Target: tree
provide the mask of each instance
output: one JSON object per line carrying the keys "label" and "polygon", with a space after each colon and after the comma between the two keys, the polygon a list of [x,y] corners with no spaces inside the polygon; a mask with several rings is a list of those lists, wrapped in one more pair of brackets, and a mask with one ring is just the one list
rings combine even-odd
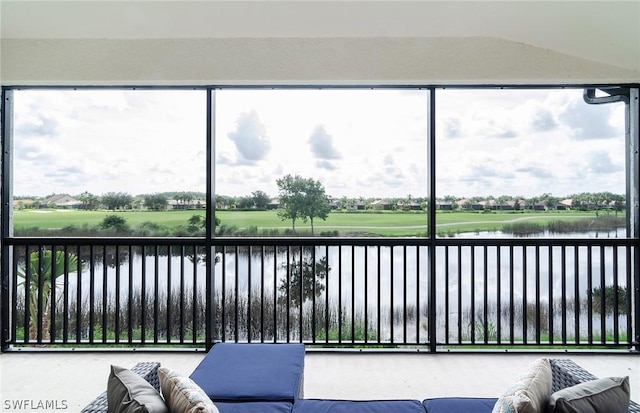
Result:
{"label": "tree", "polygon": [[188,221],[188,228],[192,231],[193,231],[204,228],[206,224],[206,220],[200,215],[192,215],[192,216]]}
{"label": "tree", "polygon": [[303,189],[305,179],[297,175],[294,177],[290,175],[286,175],[276,181],[279,189],[279,200],[282,208],[278,210],[277,214],[282,220],[291,219],[292,221],[292,227],[295,232],[295,225],[298,218],[304,219],[303,215],[304,195]]}
{"label": "tree", "polygon": [[276,181],[279,189],[279,201],[283,208],[278,211],[278,216],[283,220],[288,219],[292,219],[292,227],[295,232],[295,224],[297,219],[301,219],[305,223],[309,218],[311,221],[311,229],[313,234],[314,228],[314,218],[326,219],[330,210],[330,205],[323,186],[319,181],[316,181],[311,178],[303,178],[298,175],[295,176],[287,175]]}
{"label": "tree", "polygon": [[42,324],[42,333],[45,340],[50,338],[50,316],[51,305],[49,304],[52,294],[51,290],[56,287],[57,278],[65,274],[65,272],[74,273],[78,271],[79,265],[77,256],[73,254],[66,254],[62,251],[55,251],[55,257],[51,250],[32,251],[28,256],[27,263],[18,267],[17,275],[24,280],[20,284],[28,288],[29,308],[29,338],[37,341],[38,319]]}
{"label": "tree", "polygon": [[237,208],[244,209],[249,209],[254,207],[255,203],[253,198],[248,196],[238,197],[236,204]]}
{"label": "tree", "polygon": [[168,199],[166,195],[159,193],[144,195],[144,203],[146,207],[152,210],[165,210],[168,203]]}
{"label": "tree", "polygon": [[513,208],[517,211],[520,210],[520,202],[519,198],[516,198],[514,202]]}
{"label": "tree", "polygon": [[215,198],[215,205],[216,209],[227,209],[234,205],[234,201],[233,197],[229,196],[221,195],[216,195]]}
{"label": "tree", "polygon": [[[188,220],[188,225],[187,227],[190,232],[206,231],[206,220],[205,216],[197,214],[193,214]],[[221,222],[220,218],[213,216],[214,224],[214,229],[220,226]]]}
{"label": "tree", "polygon": [[253,202],[256,208],[265,209],[266,209],[270,201],[270,197],[264,191],[258,190],[253,192],[252,191],[251,197],[252,195]]}
{"label": "tree", "polygon": [[128,228],[126,221],[126,219],[120,216],[116,215],[107,215],[103,220],[100,225],[101,228],[107,230],[111,229],[116,231],[120,233],[125,232]]}
{"label": "tree", "polygon": [[191,203],[195,198],[195,194],[191,192],[179,192],[173,196],[173,199],[187,206],[191,204]]}
{"label": "tree", "polygon": [[625,200],[624,196],[618,194],[614,194],[616,195],[613,195],[613,206],[615,213],[616,218],[618,216],[618,212],[622,211],[624,206]]}
{"label": "tree", "polygon": [[[619,286],[615,287],[611,285],[609,286],[605,286],[604,291],[604,314],[613,314],[617,304],[617,310],[619,314],[626,314],[627,310],[627,288],[623,286]],[[592,289],[592,302],[594,311],[599,314],[603,314],[602,307],[602,290],[599,286]]]}
{"label": "tree", "polygon": [[299,307],[307,301],[314,297],[320,297],[325,289],[324,280],[329,272],[330,268],[327,263],[327,257],[325,256],[314,262],[314,260],[303,258],[298,262],[289,263],[285,262],[281,264],[282,268],[288,271],[288,276],[283,277],[278,288],[283,295],[279,298],[281,303],[286,303],[288,299],[292,307]]}
{"label": "tree", "polygon": [[508,202],[511,201],[512,198],[510,196],[506,195],[502,195],[497,198],[496,197],[496,201],[495,208],[496,210],[505,205],[508,205]]}
{"label": "tree", "polygon": [[141,210],[144,203],[144,200],[139,198],[135,198],[132,203],[132,207],[137,210]]}
{"label": "tree", "polygon": [[549,210],[555,210],[560,200],[560,198],[552,196],[551,194],[545,194],[546,196],[544,201],[545,207]]}
{"label": "tree", "polygon": [[303,205],[303,216],[306,221],[307,217],[310,221],[312,235],[314,232],[314,218],[326,219],[331,209],[329,200],[325,193],[325,190],[323,186],[319,181],[315,181],[308,178],[305,193],[305,201]]}
{"label": "tree", "polygon": [[87,191],[84,192],[78,196],[78,198],[82,203],[82,209],[87,210],[93,210],[98,208],[99,204],[99,199],[96,195],[92,194]]}
{"label": "tree", "polygon": [[110,210],[123,209],[127,207],[130,207],[133,201],[133,198],[130,194],[122,192],[110,192],[105,194],[101,198],[101,202]]}

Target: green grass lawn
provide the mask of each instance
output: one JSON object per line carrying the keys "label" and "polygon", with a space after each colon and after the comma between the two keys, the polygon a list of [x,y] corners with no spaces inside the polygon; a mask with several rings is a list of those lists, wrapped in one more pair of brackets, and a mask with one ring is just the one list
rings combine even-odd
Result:
{"label": "green grass lawn", "polygon": [[[204,210],[174,211],[86,211],[45,209],[41,210],[25,210],[14,211],[14,228],[27,228],[54,229],[69,226],[97,226],[108,215],[118,215],[125,218],[129,226],[135,227],[145,222],[150,222],[169,227],[187,224],[190,217],[197,215],[204,216]],[[387,236],[408,236],[425,235],[427,228],[427,214],[423,212],[355,212],[351,213],[331,212],[326,220],[315,219],[314,224],[316,233],[335,230],[342,234],[377,234]],[[552,212],[501,212],[489,213],[467,212],[445,212],[439,211],[436,216],[437,222],[437,233],[443,235],[463,232],[498,231],[507,223],[524,222],[542,224],[555,220],[570,221],[596,217],[593,212],[556,211]],[[224,210],[215,212],[222,224],[241,228],[256,227],[260,230],[267,229],[277,229],[283,231],[291,227],[291,220],[282,221],[277,215],[277,211],[239,211]],[[302,231],[310,231],[310,223],[297,220],[296,229]]]}
{"label": "green grass lawn", "polygon": [[124,217],[130,226],[136,226],[146,222],[151,222],[172,227],[179,225],[186,225],[188,220],[192,215],[199,214],[204,216],[204,211],[126,211],[122,212],[106,211],[83,211],[55,209],[32,210],[27,209],[14,212],[14,226],[23,228],[36,227],[43,229],[56,229],[71,225],[80,226],[86,225],[93,226],[98,226],[107,215],[118,215]]}

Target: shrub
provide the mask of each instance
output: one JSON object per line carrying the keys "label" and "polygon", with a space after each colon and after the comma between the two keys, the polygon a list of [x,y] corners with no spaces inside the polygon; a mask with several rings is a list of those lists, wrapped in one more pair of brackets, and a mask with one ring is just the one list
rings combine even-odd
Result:
{"label": "shrub", "polygon": [[128,226],[126,222],[126,219],[120,216],[116,215],[107,215],[100,224],[100,228],[107,230],[113,230],[117,232],[125,232],[128,230]]}

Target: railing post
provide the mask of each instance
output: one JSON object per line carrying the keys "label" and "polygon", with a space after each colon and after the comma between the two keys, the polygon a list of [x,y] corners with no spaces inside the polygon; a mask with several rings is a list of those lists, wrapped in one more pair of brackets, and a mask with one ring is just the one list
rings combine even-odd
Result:
{"label": "railing post", "polygon": [[429,95],[429,118],[428,141],[428,159],[429,164],[427,169],[429,186],[428,190],[429,198],[428,207],[429,211],[428,216],[428,235],[430,240],[428,250],[429,291],[428,316],[428,329],[429,351],[433,353],[437,352],[437,330],[436,325],[437,301],[436,251],[437,253],[436,234],[436,166],[436,103],[435,88],[431,88]]}
{"label": "railing post", "polygon": [[0,350],[3,352],[7,351],[9,347],[8,343],[9,341],[9,318],[10,314],[9,291],[9,278],[10,280],[9,271],[9,247],[3,243],[2,245],[1,260],[2,260],[0,276],[1,282],[1,294],[0,299],[1,315],[0,320],[1,342],[1,346]]}
{"label": "railing post", "polygon": [[627,191],[626,195],[627,201],[626,209],[627,213],[628,237],[635,238],[640,237],[640,159],[639,155],[640,147],[640,89],[636,88],[632,88],[629,92],[629,101],[627,104],[626,123],[625,127],[626,131],[625,142],[627,158],[626,161]]}
{"label": "railing post", "polygon": [[10,282],[10,264],[12,256],[10,248],[5,241],[11,234],[11,208],[11,185],[9,185],[9,181],[11,169],[11,154],[12,132],[11,125],[6,121],[12,118],[12,112],[13,106],[11,101],[14,93],[11,90],[3,88],[2,90],[0,106],[0,121],[1,147],[2,153],[1,158],[1,174],[0,183],[1,187],[0,202],[1,222],[0,257],[1,261],[0,278],[0,351],[4,352],[8,350],[10,337],[9,330],[10,324],[9,322],[11,305],[9,292]]}
{"label": "railing post", "polygon": [[[633,259],[634,265],[632,270],[633,272],[633,301],[632,308],[634,320],[633,342],[634,352],[640,352],[640,266],[640,252],[637,246],[632,249]],[[627,333],[631,335],[631,330]]]}
{"label": "railing post", "polygon": [[207,89],[206,102],[207,115],[206,118],[206,143],[207,149],[206,154],[207,160],[206,189],[207,195],[205,220],[206,224],[205,236],[206,238],[206,247],[205,266],[206,270],[205,303],[205,347],[207,352],[212,348],[214,331],[213,324],[215,321],[215,285],[214,281],[215,269],[215,252],[216,248],[211,241],[215,235],[215,180],[213,179],[215,170],[214,123],[214,119],[213,112],[215,108],[215,92],[211,89]]}
{"label": "railing post", "polygon": [[[640,98],[640,88],[631,88],[628,105],[627,136],[628,153],[627,166],[628,187],[627,188],[627,210],[629,214],[627,218],[629,229],[628,237],[638,240],[640,237],[640,204],[639,200],[640,186]],[[637,247],[633,249],[633,263],[634,261],[633,274],[634,278],[633,283],[634,290],[633,308],[635,324],[634,329],[634,346],[636,352],[640,352],[640,252]]]}

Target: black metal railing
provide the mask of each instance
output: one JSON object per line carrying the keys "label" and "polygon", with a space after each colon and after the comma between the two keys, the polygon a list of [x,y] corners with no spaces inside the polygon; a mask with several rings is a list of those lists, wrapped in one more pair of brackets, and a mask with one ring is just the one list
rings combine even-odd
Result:
{"label": "black metal railing", "polygon": [[210,240],[190,238],[56,238],[10,238],[3,247],[3,350],[19,347],[74,348],[208,348],[216,341],[253,342],[302,342],[311,347],[343,347],[421,349],[432,351],[498,349],[617,349],[638,351],[638,255],[634,239],[519,239],[276,238],[230,238]]}
{"label": "black metal railing", "polygon": [[47,345],[62,348],[67,347],[117,345],[130,346],[188,344],[200,346],[205,344],[206,309],[205,289],[206,280],[205,247],[201,240],[174,239],[170,240],[124,240],[95,239],[73,240],[17,239],[11,246],[9,310],[9,345]]}
{"label": "black metal railing", "polygon": [[445,321],[438,328],[438,342],[447,346],[462,347],[469,345],[513,347],[612,348],[631,348],[637,345],[634,322],[637,317],[637,252],[634,245],[624,240],[544,240],[498,242],[485,240],[469,245],[448,245],[438,247],[442,267],[437,276],[447,288],[437,293],[440,298],[436,319]]}

